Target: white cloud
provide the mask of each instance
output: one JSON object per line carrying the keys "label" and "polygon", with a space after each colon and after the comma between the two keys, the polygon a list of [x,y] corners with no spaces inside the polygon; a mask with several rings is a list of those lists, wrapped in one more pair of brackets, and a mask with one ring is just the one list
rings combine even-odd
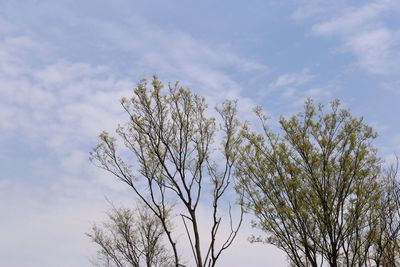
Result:
{"label": "white cloud", "polygon": [[2,212],[2,226],[0,230],[1,239],[0,244],[0,265],[12,267],[27,266],[58,266],[62,267],[77,266],[89,266],[88,258],[95,255],[94,247],[84,233],[88,231],[92,222],[101,220],[106,207],[104,198],[96,183],[82,181],[78,184],[74,185],[66,181],[57,188],[41,188],[37,185],[32,185],[27,181],[23,183],[9,183],[0,188],[0,208]]}
{"label": "white cloud", "polygon": [[[294,11],[291,15],[291,18],[295,20],[302,20],[309,19],[317,17],[325,17],[343,6],[344,1],[338,0],[332,0],[334,1],[326,0],[302,0]],[[331,12],[326,12],[329,10]]]}
{"label": "white cloud", "polygon": [[[67,144],[63,137],[73,135],[86,138],[100,131],[100,127],[111,130],[121,116],[118,100],[121,96],[128,95],[135,82],[128,78],[121,78],[116,71],[107,66],[58,59],[51,61],[40,62],[39,66],[32,55],[39,55],[39,58],[49,58],[48,45],[23,34],[14,32],[0,42],[0,70],[1,96],[0,105],[3,120],[0,126],[6,133],[21,132],[36,137],[44,138],[47,144],[53,147]],[[267,67],[255,61],[246,59],[221,48],[214,49],[203,42],[181,32],[166,32],[139,19],[134,24],[125,28],[118,25],[101,21],[93,21],[105,46],[109,43],[117,49],[134,57],[136,72],[135,77],[143,78],[138,75],[150,75],[154,72],[160,73],[161,78],[172,80],[178,79],[209,99],[211,107],[227,98],[241,98],[241,85],[225,72],[227,67],[243,72],[257,71],[262,72],[268,71]],[[243,102],[253,102],[249,98],[244,98]]]}
{"label": "white cloud", "polygon": [[[399,25],[390,25],[385,18],[392,16],[399,16],[400,12],[400,5],[398,1],[390,0],[381,0],[368,2],[361,6],[354,6],[342,5],[332,8],[331,4],[325,5],[324,1],[312,2],[315,4],[310,6],[310,10],[318,10],[318,12],[310,12],[309,16],[300,16],[299,14],[307,13],[304,8],[300,8],[295,11],[296,18],[309,19],[314,21],[311,30],[316,36],[331,37],[337,37],[340,41],[340,47],[337,51],[352,53],[356,59],[356,65],[368,72],[375,74],[395,75],[400,72],[400,53],[398,52],[400,47],[400,30]],[[323,12],[324,16],[319,15]]]}
{"label": "white cloud", "polygon": [[277,79],[271,86],[275,88],[286,87],[294,86],[298,86],[302,85],[306,83],[312,79],[313,75],[311,75],[308,69],[304,69],[300,72],[296,73],[289,73],[281,75],[277,78]]}
{"label": "white cloud", "polygon": [[350,38],[345,41],[344,47],[355,54],[358,59],[358,65],[372,73],[379,74],[395,74],[400,72],[400,54],[398,50],[400,47],[400,31],[398,32],[392,31],[386,28],[379,28],[363,33],[361,33]]}
{"label": "white cloud", "polygon": [[314,76],[310,73],[309,69],[304,69],[298,72],[285,73],[278,76],[275,81],[269,84],[266,90],[260,92],[260,95],[265,96],[272,93],[276,91],[280,91],[283,97],[290,97],[294,95],[300,88],[308,83],[312,80]]}
{"label": "white cloud", "polygon": [[[136,82],[119,74],[109,66],[71,60],[52,54],[48,44],[12,27],[5,21],[0,21],[0,31],[7,34],[0,41],[0,141],[19,143],[21,139],[41,150],[38,156],[27,155],[24,159],[16,159],[14,164],[23,165],[25,170],[20,172],[18,182],[6,176],[0,177],[0,208],[3,212],[0,245],[0,265],[11,266],[86,266],[93,247],[84,236],[90,225],[89,221],[99,218],[106,205],[102,194],[126,203],[131,195],[123,185],[89,164],[87,159],[89,147],[96,142],[96,136],[103,129],[111,131],[125,118],[118,101],[121,96],[130,95],[130,91]],[[142,69],[159,72],[163,79],[181,79],[185,85],[189,84],[197,92],[209,98],[211,107],[226,98],[238,98],[242,95],[240,83],[227,74],[227,69],[231,68],[240,72],[267,71],[267,67],[255,61],[249,60],[221,48],[215,49],[202,42],[182,33],[169,33],[145,24],[132,35],[130,29],[117,29],[117,25],[100,26],[105,24],[99,23],[96,27],[113,46],[134,56],[138,74]],[[243,98],[240,107],[243,112],[244,107],[254,106],[251,98]]]}
{"label": "white cloud", "polygon": [[400,80],[393,80],[395,81],[384,82],[382,83],[382,87],[386,90],[393,93],[398,94],[400,95]]}
{"label": "white cloud", "polygon": [[313,25],[312,30],[315,34],[330,36],[335,34],[340,35],[344,35],[351,34],[359,29],[363,27],[370,27],[369,23],[373,20],[377,19],[382,13],[390,8],[389,1],[383,1],[379,2],[375,2],[367,4],[359,8],[346,8],[342,15],[331,20],[321,22]]}
{"label": "white cloud", "polygon": [[101,32],[98,34],[103,37],[106,43],[109,43],[118,49],[128,54],[138,62],[136,71],[147,75],[157,73],[162,78],[174,81],[179,80],[183,84],[190,87],[197,92],[211,100],[210,107],[226,98],[243,98],[240,82],[234,79],[231,75],[227,74],[230,69],[242,73],[251,73],[252,76],[256,74],[269,72],[268,66],[254,60],[248,59],[237,54],[226,46],[211,46],[200,40],[196,39],[189,35],[178,31],[165,31],[138,18],[124,28],[115,24],[96,20],[91,22],[100,26]]}

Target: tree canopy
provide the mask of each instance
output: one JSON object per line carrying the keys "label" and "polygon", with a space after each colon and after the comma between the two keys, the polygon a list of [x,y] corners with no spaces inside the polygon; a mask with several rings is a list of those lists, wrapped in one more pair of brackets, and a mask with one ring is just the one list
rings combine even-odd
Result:
{"label": "tree canopy", "polygon": [[330,266],[394,266],[399,263],[399,188],[394,169],[386,173],[382,168],[382,162],[377,155],[377,150],[371,145],[377,134],[359,118],[355,118],[345,109],[341,109],[338,99],[332,102],[329,110],[308,100],[305,104],[305,111],[287,119],[282,116],[279,122],[281,131],[273,131],[268,125],[268,118],[258,107],[256,111],[263,129],[262,133],[254,132],[247,127],[242,131],[245,139],[240,149],[241,156],[237,163],[236,173],[240,178],[240,190],[244,190],[245,194],[244,202],[248,210],[255,215],[254,225],[267,233],[267,238],[254,238],[253,241],[265,241],[276,246],[284,251],[294,266],[322,266],[326,264]]}
{"label": "tree canopy", "polygon": [[[100,254],[104,262],[123,262],[119,266],[139,266],[142,261],[149,266],[185,266],[186,262],[178,245],[178,231],[173,225],[180,222],[193,256],[188,266],[216,266],[221,254],[232,245],[242,223],[244,209],[253,215],[253,226],[263,230],[266,236],[252,236],[252,242],[267,242],[285,251],[291,265],[304,267],[313,266],[400,266],[400,187],[397,178],[397,166],[385,166],[372,143],[378,134],[360,118],[353,117],[349,111],[340,107],[339,99],[332,101],[329,107],[314,104],[310,99],[305,102],[304,111],[288,118],[280,117],[278,130],[269,127],[268,118],[259,107],[254,110],[261,124],[261,131],[252,130],[249,123],[237,120],[236,101],[226,101],[216,109],[218,118],[211,116],[204,98],[176,83],[163,90],[163,83],[154,76],[150,86],[144,80],[137,85],[131,98],[122,98],[121,103],[128,116],[128,121],[115,130],[125,149],[118,146],[117,138],[105,132],[100,134],[101,143],[91,152],[91,159],[95,164],[111,173],[130,187],[147,212],[135,219],[130,210],[115,210],[103,228],[95,227],[89,237],[101,247]],[[228,193],[234,181],[240,205],[237,213],[231,212],[232,195]],[[209,212],[208,222],[199,217],[199,205]],[[228,235],[222,237],[221,228],[228,226]],[[123,231],[133,227],[137,233]],[[208,237],[201,234],[206,229]],[[147,241],[154,245],[144,245]]]}

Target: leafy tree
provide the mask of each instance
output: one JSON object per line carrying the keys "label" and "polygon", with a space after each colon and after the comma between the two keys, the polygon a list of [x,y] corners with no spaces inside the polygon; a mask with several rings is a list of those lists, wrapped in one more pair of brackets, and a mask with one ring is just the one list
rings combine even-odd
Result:
{"label": "leafy tree", "polygon": [[137,267],[141,266],[154,267],[167,267],[172,265],[173,259],[172,254],[166,248],[162,239],[165,237],[164,230],[159,220],[145,207],[137,208],[133,210],[114,207],[108,214],[108,220],[100,225],[94,225],[91,232],[87,234],[100,248],[98,252],[98,258],[96,263],[98,266],[113,267],[113,266],[120,267],[124,266]]}
{"label": "leafy tree", "polygon": [[392,263],[382,263],[391,259],[395,259],[398,254],[399,208],[398,186],[393,177],[382,172],[381,163],[371,143],[377,135],[362,119],[352,117],[348,110],[341,109],[338,99],[331,103],[329,112],[321,105],[316,106],[310,99],[305,104],[305,111],[288,119],[283,117],[279,120],[281,132],[276,133],[268,127],[268,117],[257,107],[256,112],[261,121],[262,133],[256,133],[245,126],[243,133],[245,140],[240,148],[241,158],[236,161],[237,169],[236,173],[240,178],[240,189],[245,191],[244,204],[256,217],[253,225],[267,232],[267,238],[254,238],[253,241],[265,241],[276,246],[284,251],[293,265],[298,266],[374,266],[396,266]]}
{"label": "leafy tree", "polygon": [[[118,127],[117,132],[128,151],[123,151],[117,148],[116,139],[104,132],[100,135],[101,143],[91,152],[91,159],[95,164],[111,173],[131,187],[142,202],[160,221],[174,256],[173,266],[183,266],[177,244],[177,240],[170,222],[175,215],[181,216],[182,222],[181,229],[185,229],[195,262],[191,266],[215,266],[222,252],[230,246],[235,238],[242,221],[242,209],[240,213],[237,225],[233,226],[230,205],[227,213],[221,212],[221,203],[231,183],[233,165],[239,155],[235,148],[240,141],[239,123],[236,117],[236,102],[227,101],[217,109],[222,121],[218,126],[215,119],[206,115],[207,106],[205,99],[176,84],[170,85],[168,93],[163,93],[161,81],[154,77],[149,90],[145,80],[138,84],[131,99],[123,98],[121,103],[129,118],[127,124]],[[205,239],[200,237],[200,221],[198,215],[198,205],[210,205],[211,224],[208,243],[204,245]],[[225,240],[218,235],[223,217],[227,217],[232,230]],[[220,147],[212,142],[215,137],[222,138]],[[203,190],[211,191],[211,195],[205,194]]]}
{"label": "leafy tree", "polygon": [[381,190],[379,200],[377,201],[373,211],[377,219],[370,224],[371,230],[372,255],[369,260],[375,263],[375,266],[400,266],[400,244],[399,240],[400,236],[400,186],[397,177],[398,164],[395,166],[390,166],[385,172],[381,184]]}

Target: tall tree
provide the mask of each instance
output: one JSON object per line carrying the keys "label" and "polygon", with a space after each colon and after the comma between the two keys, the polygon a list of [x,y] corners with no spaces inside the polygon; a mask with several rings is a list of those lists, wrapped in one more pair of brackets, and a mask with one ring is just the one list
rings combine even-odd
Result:
{"label": "tall tree", "polygon": [[[395,220],[399,208],[392,194],[398,194],[392,183],[382,182],[381,162],[371,144],[376,134],[362,119],[352,117],[348,110],[340,109],[339,101],[333,101],[327,113],[322,105],[317,106],[309,99],[305,104],[305,111],[288,119],[282,117],[279,121],[281,132],[276,133],[268,127],[268,117],[257,107],[256,112],[260,119],[263,130],[261,134],[251,131],[248,126],[242,131],[246,140],[240,148],[241,156],[237,162],[237,174],[240,178],[240,190],[245,190],[244,204],[256,216],[255,225],[265,231],[268,235],[266,239],[261,239],[282,249],[295,266],[322,266],[326,264],[333,267],[340,266],[370,266],[373,250],[377,260],[387,257],[381,253],[389,253],[389,241],[391,234],[385,232],[395,231],[397,239],[398,226],[388,222],[391,226],[381,225],[378,220],[387,220],[385,213],[390,213]],[[382,184],[391,187],[390,195],[384,192]],[[377,248],[384,243],[386,247]]]}
{"label": "tall tree", "polygon": [[[100,136],[101,142],[91,154],[92,161],[98,166],[110,172],[131,187],[140,200],[146,205],[161,222],[174,256],[174,266],[183,266],[177,246],[177,240],[170,223],[172,215],[180,215],[192,250],[194,262],[191,266],[215,266],[222,252],[231,245],[241,225],[243,213],[241,209],[237,224],[233,226],[229,204],[229,213],[221,213],[221,204],[231,183],[233,165],[239,155],[235,148],[240,141],[239,123],[236,117],[236,102],[227,101],[217,110],[221,118],[221,124],[217,126],[216,119],[206,116],[207,107],[205,99],[176,84],[170,85],[168,93],[163,93],[161,81],[154,77],[149,90],[145,80],[138,84],[131,99],[123,98],[121,103],[129,118],[128,122],[123,126],[118,127],[117,132],[130,153],[124,153],[117,149],[116,139],[103,132]],[[200,236],[200,221],[198,215],[198,207],[203,204],[209,205],[211,224],[208,241]],[[231,232],[225,239],[218,236],[223,217],[227,217]],[[212,141],[216,137],[223,139],[219,147]],[[202,191],[211,192],[211,196]]]}

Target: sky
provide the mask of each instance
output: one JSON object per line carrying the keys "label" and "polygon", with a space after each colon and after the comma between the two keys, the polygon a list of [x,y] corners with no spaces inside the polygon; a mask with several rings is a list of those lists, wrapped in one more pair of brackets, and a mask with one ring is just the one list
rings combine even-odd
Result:
{"label": "sky", "polygon": [[[326,104],[337,98],[356,116],[360,116],[380,134],[374,144],[385,162],[393,162],[394,154],[400,151],[400,0],[369,1],[317,0],[277,1],[182,1],[135,1],[129,0],[97,1],[1,0],[0,6],[0,266],[16,267],[89,266],[96,249],[85,235],[93,223],[103,219],[108,208],[107,198],[117,205],[130,206],[133,202],[132,192],[121,183],[95,167],[88,161],[89,153],[98,141],[97,136],[103,129],[112,132],[118,124],[127,120],[118,101],[123,96],[128,96],[139,81],[156,73],[165,83],[178,81],[207,98],[210,108],[227,99],[238,99],[240,116],[251,121],[254,117],[250,110],[258,104],[274,119],[301,111],[305,99],[311,97],[317,102]],[[231,249],[222,256],[221,267],[250,266],[286,266],[285,255],[269,245],[248,243],[247,238],[254,231],[246,225]]]}

